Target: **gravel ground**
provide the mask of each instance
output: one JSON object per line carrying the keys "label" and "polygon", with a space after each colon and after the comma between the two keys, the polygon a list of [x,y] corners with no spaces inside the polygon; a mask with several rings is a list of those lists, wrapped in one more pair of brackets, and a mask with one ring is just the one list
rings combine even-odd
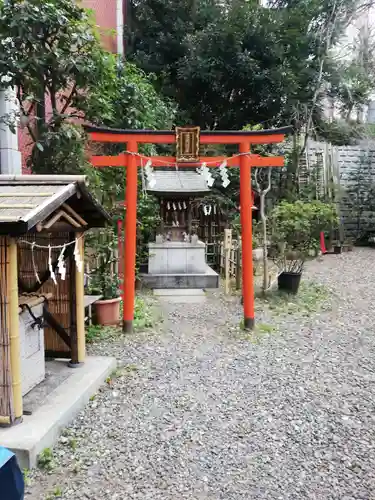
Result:
{"label": "gravel ground", "polygon": [[[360,249],[340,256],[326,256],[323,260],[310,263],[305,274],[305,285],[298,304],[257,304],[258,330],[249,336],[238,328],[242,314],[238,298],[227,300],[219,294],[208,294],[205,304],[164,304],[165,322],[159,329],[132,335],[121,341],[95,347],[93,351],[115,355],[123,367],[78,417],[54,449],[52,472],[38,471],[33,474],[26,499],[48,498],[113,500],[252,499],[375,499],[375,309],[374,304],[375,250]],[[322,284],[323,288],[310,287],[309,280]]]}

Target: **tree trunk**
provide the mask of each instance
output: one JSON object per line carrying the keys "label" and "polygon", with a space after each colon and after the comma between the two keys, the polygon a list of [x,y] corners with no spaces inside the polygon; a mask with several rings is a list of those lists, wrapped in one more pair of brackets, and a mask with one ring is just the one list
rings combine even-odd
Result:
{"label": "tree trunk", "polygon": [[262,225],[263,239],[263,284],[262,289],[264,295],[268,288],[268,259],[267,236],[267,219],[265,215],[265,192],[262,192],[260,196],[260,208]]}

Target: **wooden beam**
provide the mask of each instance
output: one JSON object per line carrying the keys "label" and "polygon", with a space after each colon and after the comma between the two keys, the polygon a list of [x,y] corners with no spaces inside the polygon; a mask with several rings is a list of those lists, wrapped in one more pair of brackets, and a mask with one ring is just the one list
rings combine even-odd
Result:
{"label": "wooden beam", "polygon": [[92,156],[90,159],[91,164],[96,167],[106,167],[104,166],[122,167],[127,165],[127,155],[123,154],[121,154],[117,156]]}
{"label": "wooden beam", "polygon": [[52,193],[36,193],[32,192],[26,193],[21,193],[17,192],[16,194],[12,193],[0,193],[0,198],[4,197],[5,198],[9,198],[7,197],[14,196],[15,198],[22,197],[28,197],[26,198],[33,197],[31,198],[38,197],[50,197],[54,194]]}
{"label": "wooden beam", "polygon": [[[0,204],[0,209],[33,209],[38,206],[34,204]],[[13,217],[14,219],[14,216]]]}
{"label": "wooden beam", "polygon": [[113,134],[110,132],[106,133],[100,132],[93,132],[89,134],[90,139],[95,142],[116,143],[126,143],[130,142],[143,143],[159,143],[170,144],[175,143],[175,133],[168,133],[164,135],[152,136],[145,133],[136,134],[132,135],[128,134]]}
{"label": "wooden beam", "polygon": [[44,319],[48,324],[58,335],[64,342],[70,349],[71,347],[71,338],[63,327],[53,316],[48,310],[47,307],[44,307],[43,312]]}
{"label": "wooden beam", "polygon": [[64,351],[66,352],[61,351],[47,350],[45,350],[45,358],[48,359],[70,359],[71,355],[70,356],[70,351]]}
{"label": "wooden beam", "polygon": [[78,233],[83,231],[82,226],[80,226],[76,228],[74,227],[66,221],[64,220],[59,220],[50,228],[46,230],[44,230],[42,225],[41,224],[36,226],[37,231],[41,234],[46,233],[50,234],[54,233],[65,232],[73,232]]}
{"label": "wooden beam", "polygon": [[16,222],[21,220],[21,217],[12,215],[13,216],[7,215],[0,215],[0,222],[7,222],[9,221],[14,222],[12,221]]}
{"label": "wooden beam", "polygon": [[48,229],[52,226],[58,221],[63,218],[67,220],[73,227],[78,228],[82,225],[72,218],[72,217],[62,210],[61,210],[55,214],[52,218],[42,225],[42,229]]}
{"label": "wooden beam", "polygon": [[64,203],[62,204],[62,208],[63,208],[68,212],[83,226],[87,226],[88,223],[71,207],[68,204]]}
{"label": "wooden beam", "polygon": [[26,295],[24,296],[20,295],[19,297],[19,301],[22,300],[22,302],[19,306],[19,313],[23,313],[22,312],[27,304],[30,307],[36,307],[34,306],[44,303],[47,299],[47,301],[53,297],[53,294],[49,292],[45,293],[45,294],[38,296],[37,295],[33,296]]}

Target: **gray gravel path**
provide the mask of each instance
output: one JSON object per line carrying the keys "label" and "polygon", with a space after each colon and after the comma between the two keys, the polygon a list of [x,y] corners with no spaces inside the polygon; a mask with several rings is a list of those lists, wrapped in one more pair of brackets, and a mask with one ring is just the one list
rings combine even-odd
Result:
{"label": "gray gravel path", "polygon": [[327,499],[375,499],[375,250],[361,249],[339,256],[329,256],[309,264],[305,281],[314,280],[333,290],[337,295],[330,299],[331,309],[314,304],[311,298],[288,314],[258,303],[258,332],[249,336],[237,329],[242,315],[238,298],[228,301],[218,294],[210,294],[204,304],[164,304],[166,319],[161,329],[131,336],[110,345],[98,346],[93,350],[115,355],[124,367],[110,385],[106,385],[75,421],[54,451],[56,459],[52,473],[38,472],[34,474],[27,498],[55,498],[62,489],[62,499],[154,500]]}

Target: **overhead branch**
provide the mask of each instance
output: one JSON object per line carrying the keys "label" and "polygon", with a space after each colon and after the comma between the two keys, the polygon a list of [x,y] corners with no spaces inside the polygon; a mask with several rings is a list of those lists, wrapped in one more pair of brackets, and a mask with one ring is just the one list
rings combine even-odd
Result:
{"label": "overhead branch", "polygon": [[77,83],[74,83],[74,84],[70,93],[66,98],[66,99],[65,103],[60,112],[60,114],[64,114],[70,105],[72,101],[73,97],[76,92],[77,88]]}
{"label": "overhead branch", "polygon": [[[24,116],[28,117],[30,115],[26,112],[22,99],[21,92],[21,88],[19,87],[17,87],[17,100],[18,100],[21,111]],[[35,133],[32,128],[29,122],[27,124],[27,129],[31,138],[35,144],[37,141]]]}

